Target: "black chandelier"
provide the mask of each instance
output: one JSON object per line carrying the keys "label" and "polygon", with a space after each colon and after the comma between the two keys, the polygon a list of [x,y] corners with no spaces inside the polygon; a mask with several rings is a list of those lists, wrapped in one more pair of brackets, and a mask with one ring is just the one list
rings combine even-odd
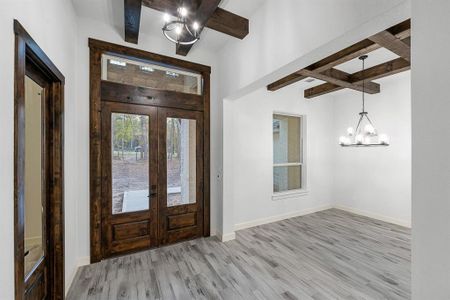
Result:
{"label": "black chandelier", "polygon": [[[353,127],[348,127],[346,136],[341,136],[339,140],[339,144],[343,147],[360,147],[383,146],[389,146],[389,137],[385,134],[381,134],[379,135],[372,122],[368,116],[368,112],[365,109],[365,82],[363,79],[362,86],[362,110],[359,114],[359,120],[356,127],[356,131]],[[362,61],[362,71],[364,76],[365,66],[364,62],[368,57],[366,54],[358,58]]]}
{"label": "black chandelier", "polygon": [[165,23],[162,29],[163,33],[168,40],[174,43],[181,45],[191,45],[199,40],[199,30],[200,26],[199,23],[194,21],[192,24],[188,25],[188,19],[189,11],[184,7],[182,6],[177,9],[177,16],[173,18],[168,14],[164,14],[164,21]]}

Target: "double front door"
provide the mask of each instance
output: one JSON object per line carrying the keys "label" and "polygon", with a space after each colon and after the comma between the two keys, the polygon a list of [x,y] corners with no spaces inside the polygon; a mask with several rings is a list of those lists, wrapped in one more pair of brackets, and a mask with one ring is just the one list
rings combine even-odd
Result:
{"label": "double front door", "polygon": [[104,258],[159,246],[184,240],[203,236],[203,121],[201,112],[112,102],[103,102],[102,109],[102,213],[102,252]]}

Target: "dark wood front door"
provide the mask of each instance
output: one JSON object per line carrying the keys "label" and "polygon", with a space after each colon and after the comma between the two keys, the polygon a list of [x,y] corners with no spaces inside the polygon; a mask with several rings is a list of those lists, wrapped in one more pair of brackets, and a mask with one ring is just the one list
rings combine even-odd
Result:
{"label": "dark wood front door", "polygon": [[159,196],[160,232],[159,236],[161,244],[168,244],[191,238],[199,237],[203,235],[203,148],[203,121],[201,112],[164,108],[160,108],[158,112],[159,132],[159,188],[160,192]]}
{"label": "dark wood front door", "polygon": [[104,180],[102,184],[102,239],[103,257],[109,257],[203,236],[203,141],[202,114],[198,112],[104,101],[102,107],[102,171]]}
{"label": "dark wood front door", "polygon": [[103,202],[102,211],[103,251],[105,257],[112,256],[142,249],[146,249],[157,245],[157,211],[158,207],[157,200],[157,179],[158,173],[157,159],[158,155],[157,116],[157,111],[154,107],[108,102],[104,102],[102,109],[102,130],[103,134],[102,169],[104,181],[102,185]]}

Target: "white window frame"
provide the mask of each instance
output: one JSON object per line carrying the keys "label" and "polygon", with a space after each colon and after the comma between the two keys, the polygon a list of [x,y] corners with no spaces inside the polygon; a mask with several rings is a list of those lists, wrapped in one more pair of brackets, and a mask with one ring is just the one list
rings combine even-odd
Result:
{"label": "white window frame", "polygon": [[[272,123],[273,125],[274,115],[280,115],[290,117],[295,117],[300,118],[301,134],[299,141],[300,143],[300,149],[301,153],[300,158],[300,162],[290,163],[279,163],[275,164],[273,160],[273,151],[272,154],[272,200],[279,200],[295,198],[300,196],[308,194],[307,183],[307,166],[306,161],[307,155],[306,151],[307,135],[307,115],[296,114],[274,111],[272,114]],[[273,192],[273,169],[276,167],[288,167],[290,166],[301,166],[301,188],[297,189],[279,192]],[[273,150],[273,138],[272,134],[272,152]]]}

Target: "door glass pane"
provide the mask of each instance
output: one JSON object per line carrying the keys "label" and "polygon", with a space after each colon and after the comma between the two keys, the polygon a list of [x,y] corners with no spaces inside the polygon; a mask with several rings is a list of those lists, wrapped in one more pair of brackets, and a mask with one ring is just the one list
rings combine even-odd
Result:
{"label": "door glass pane", "polygon": [[167,141],[166,145],[167,159],[167,206],[170,207],[180,205],[196,203],[196,121],[187,119],[175,118],[167,118]]}
{"label": "door glass pane", "polygon": [[43,131],[42,126],[42,99],[44,91],[42,87],[28,77],[26,77],[25,82],[25,172],[24,199],[25,204],[24,217],[25,221],[24,228],[24,259],[25,277],[29,274],[40,261],[44,254],[45,237],[43,225],[44,212],[43,205],[43,196],[42,157],[42,135]]}
{"label": "door glass pane", "polygon": [[149,206],[149,128],[149,116],[143,115],[120,113],[112,113],[111,120],[112,146],[111,144],[112,156],[112,213],[117,214],[138,211],[148,210]]}
{"label": "door glass pane", "polygon": [[292,190],[301,189],[302,165],[298,165],[296,166],[286,166],[274,167],[273,181],[274,186],[273,187],[274,192],[280,192]]}
{"label": "door glass pane", "polygon": [[117,56],[102,55],[102,80],[112,81],[113,82],[156,89],[173,91],[198,95],[202,95],[202,76],[199,74],[183,70],[160,65],[146,61],[138,60],[133,60]]}

